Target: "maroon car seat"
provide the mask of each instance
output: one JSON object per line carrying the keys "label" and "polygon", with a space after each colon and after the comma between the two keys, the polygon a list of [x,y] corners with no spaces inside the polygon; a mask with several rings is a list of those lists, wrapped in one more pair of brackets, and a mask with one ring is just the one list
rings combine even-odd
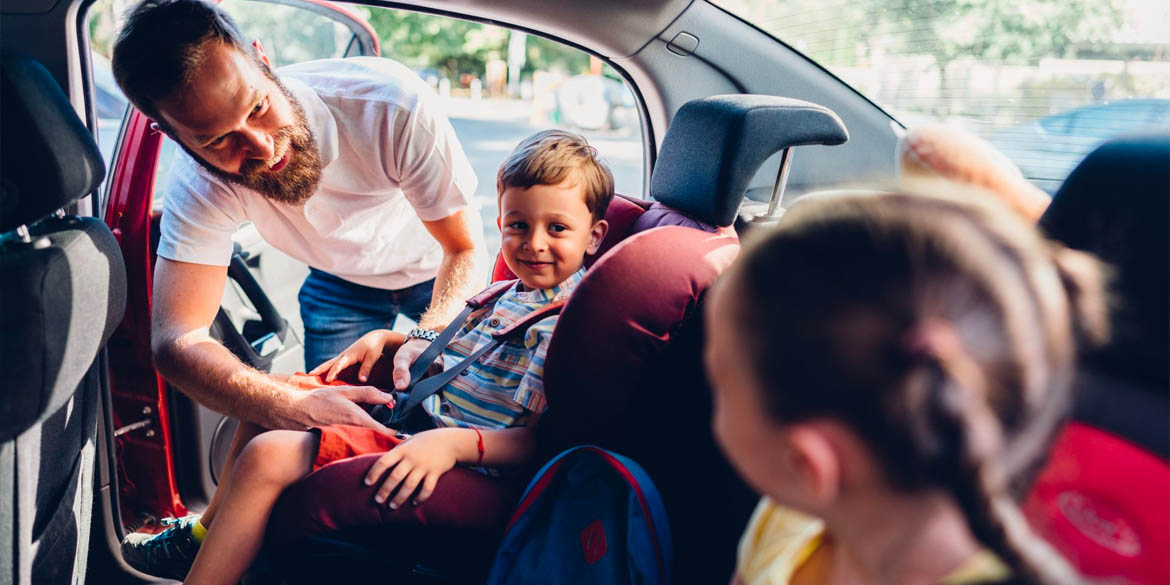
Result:
{"label": "maroon car seat", "polygon": [[[692,101],[679,110],[663,142],[651,183],[652,203],[617,196],[606,213],[611,228],[598,254],[586,261],[590,269],[563,310],[545,360],[545,385],[549,407],[538,426],[541,461],[571,445],[591,442],[622,453],[643,464],[663,495],[673,532],[676,582],[710,583],[724,580],[733,565],[736,543],[756,499],[731,470],[711,438],[709,391],[701,365],[702,323],[700,311],[704,292],[736,255],[739,242],[732,227],[749,181],[767,158],[782,149],[805,144],[842,144],[848,137],[840,118],[821,106],[782,98],[744,95],[715,97]],[[474,582],[486,567],[475,563],[489,559],[512,505],[501,508],[493,500],[477,507],[475,518],[450,518],[442,511],[458,498],[485,497],[475,489],[483,480],[467,469],[456,469],[444,476],[431,499],[416,509],[426,528],[401,530],[383,524],[385,513],[372,503],[371,494],[356,489],[375,455],[359,457],[323,468],[288,490],[278,504],[269,527],[270,551],[281,556],[285,580],[338,579],[380,574],[397,559],[413,564],[411,579],[436,573]],[[326,574],[313,574],[317,560],[366,557],[365,573],[348,560]],[[512,277],[501,261],[497,261],[496,279]],[[335,496],[343,485],[346,497]]]}
{"label": "maroon car seat", "polygon": [[1074,420],[1059,437],[1050,462],[1037,479],[1025,508],[1034,525],[1086,576],[1110,578],[1109,582],[1143,585],[1170,584],[1170,384],[1170,253],[1167,246],[1170,218],[1170,133],[1113,140],[1091,153],[1069,176],[1040,222],[1052,238],[1093,253],[1112,265],[1116,304],[1112,318],[1112,339],[1107,346],[1085,357],[1076,384]]}

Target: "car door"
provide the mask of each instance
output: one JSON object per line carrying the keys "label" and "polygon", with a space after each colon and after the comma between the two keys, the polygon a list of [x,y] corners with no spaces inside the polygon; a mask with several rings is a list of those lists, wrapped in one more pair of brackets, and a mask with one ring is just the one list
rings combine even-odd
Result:
{"label": "car door", "polygon": [[[201,508],[210,498],[236,422],[197,404],[164,381],[152,367],[149,338],[154,254],[162,210],[160,189],[179,149],[173,141],[151,128],[151,121],[132,107],[127,107],[109,157],[111,172],[106,188],[106,216],[127,260],[128,296],[126,317],[109,345],[110,394],[107,401],[104,471],[101,478],[107,537],[114,559],[122,533],[155,524],[158,518],[185,515],[189,506]],[[296,371],[303,368],[302,348],[298,334],[296,294],[308,268],[269,246],[250,223],[243,226],[232,236],[235,244],[222,304],[210,331],[243,361],[260,370]],[[373,30],[358,14],[323,0],[233,0],[224,7],[238,19],[245,34],[261,43],[275,66],[310,59],[379,55],[381,50]],[[95,59],[95,79],[100,87],[100,61]],[[121,97],[115,86],[106,92]],[[103,121],[98,132],[113,125]]]}

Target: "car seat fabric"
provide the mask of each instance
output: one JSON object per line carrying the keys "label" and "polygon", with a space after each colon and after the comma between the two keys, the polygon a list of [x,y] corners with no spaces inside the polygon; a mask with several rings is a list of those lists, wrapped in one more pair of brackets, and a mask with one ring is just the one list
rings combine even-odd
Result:
{"label": "car seat fabric", "polygon": [[30,58],[5,54],[0,72],[0,116],[5,123],[0,144],[0,232],[0,296],[0,366],[6,372],[0,397],[0,582],[70,583],[83,581],[88,550],[97,420],[100,399],[93,360],[120,320],[125,306],[126,280],[121,253],[112,234],[99,219],[51,213],[93,192],[104,176],[104,166],[93,139],[48,71]]}
{"label": "car seat fabric", "polygon": [[1166,553],[1170,548],[1170,470],[1163,459],[1117,436],[1085,424],[1073,423],[1062,431],[1048,465],[1037,479],[1032,493],[1024,508],[1026,514],[1041,535],[1045,537],[1086,576],[1107,578],[1135,585],[1153,585],[1170,583],[1170,567]]}
{"label": "car seat fabric", "polygon": [[1170,214],[1170,133],[1118,139],[1108,142],[1092,152],[1069,175],[1040,221],[1042,228],[1051,236],[1074,248],[1089,251],[1111,265],[1115,271],[1113,288],[1120,293],[1119,303],[1113,308],[1111,342],[1089,359],[1101,371],[1166,393],[1170,386],[1170,249],[1167,245],[1167,231]]}
{"label": "car seat fabric", "polygon": [[1170,393],[1167,382],[1170,287],[1170,255],[1166,240],[1170,225],[1170,133],[1114,139],[1095,150],[1071,173],[1040,222],[1050,236],[1074,248],[1092,252],[1113,267],[1112,292],[1116,300],[1111,316],[1112,338],[1105,347],[1084,355],[1074,385],[1074,420],[1056,440],[1052,458],[1037,479],[1026,509],[1034,525],[1086,575],[1124,579],[1128,584],[1170,583],[1170,499]]}

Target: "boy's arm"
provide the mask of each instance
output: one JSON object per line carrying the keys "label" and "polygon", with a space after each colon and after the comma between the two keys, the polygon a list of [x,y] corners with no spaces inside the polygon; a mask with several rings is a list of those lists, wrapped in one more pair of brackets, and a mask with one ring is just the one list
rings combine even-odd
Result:
{"label": "boy's arm", "polygon": [[[447,428],[431,429],[417,434],[380,457],[370,468],[365,479],[366,485],[373,485],[381,480],[382,484],[375,494],[375,501],[382,503],[397,490],[397,495],[387,504],[393,509],[400,507],[417,491],[413,501],[417,505],[429,498],[441,476],[459,463],[500,467],[524,463],[534,454],[535,438],[530,426],[496,431],[479,431],[463,428]],[[481,464],[479,441],[481,434],[483,438],[483,455]]]}

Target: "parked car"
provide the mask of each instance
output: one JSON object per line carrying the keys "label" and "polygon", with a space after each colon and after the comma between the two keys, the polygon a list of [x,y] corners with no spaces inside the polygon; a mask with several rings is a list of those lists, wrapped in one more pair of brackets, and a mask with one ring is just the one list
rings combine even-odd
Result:
{"label": "parked car", "polygon": [[1085,106],[1046,116],[1022,125],[992,133],[988,139],[1019,166],[1026,177],[1050,193],[1055,193],[1070,171],[1092,150],[1110,138],[1123,134],[1162,131],[1170,127],[1170,99],[1128,99],[1099,105]]}

